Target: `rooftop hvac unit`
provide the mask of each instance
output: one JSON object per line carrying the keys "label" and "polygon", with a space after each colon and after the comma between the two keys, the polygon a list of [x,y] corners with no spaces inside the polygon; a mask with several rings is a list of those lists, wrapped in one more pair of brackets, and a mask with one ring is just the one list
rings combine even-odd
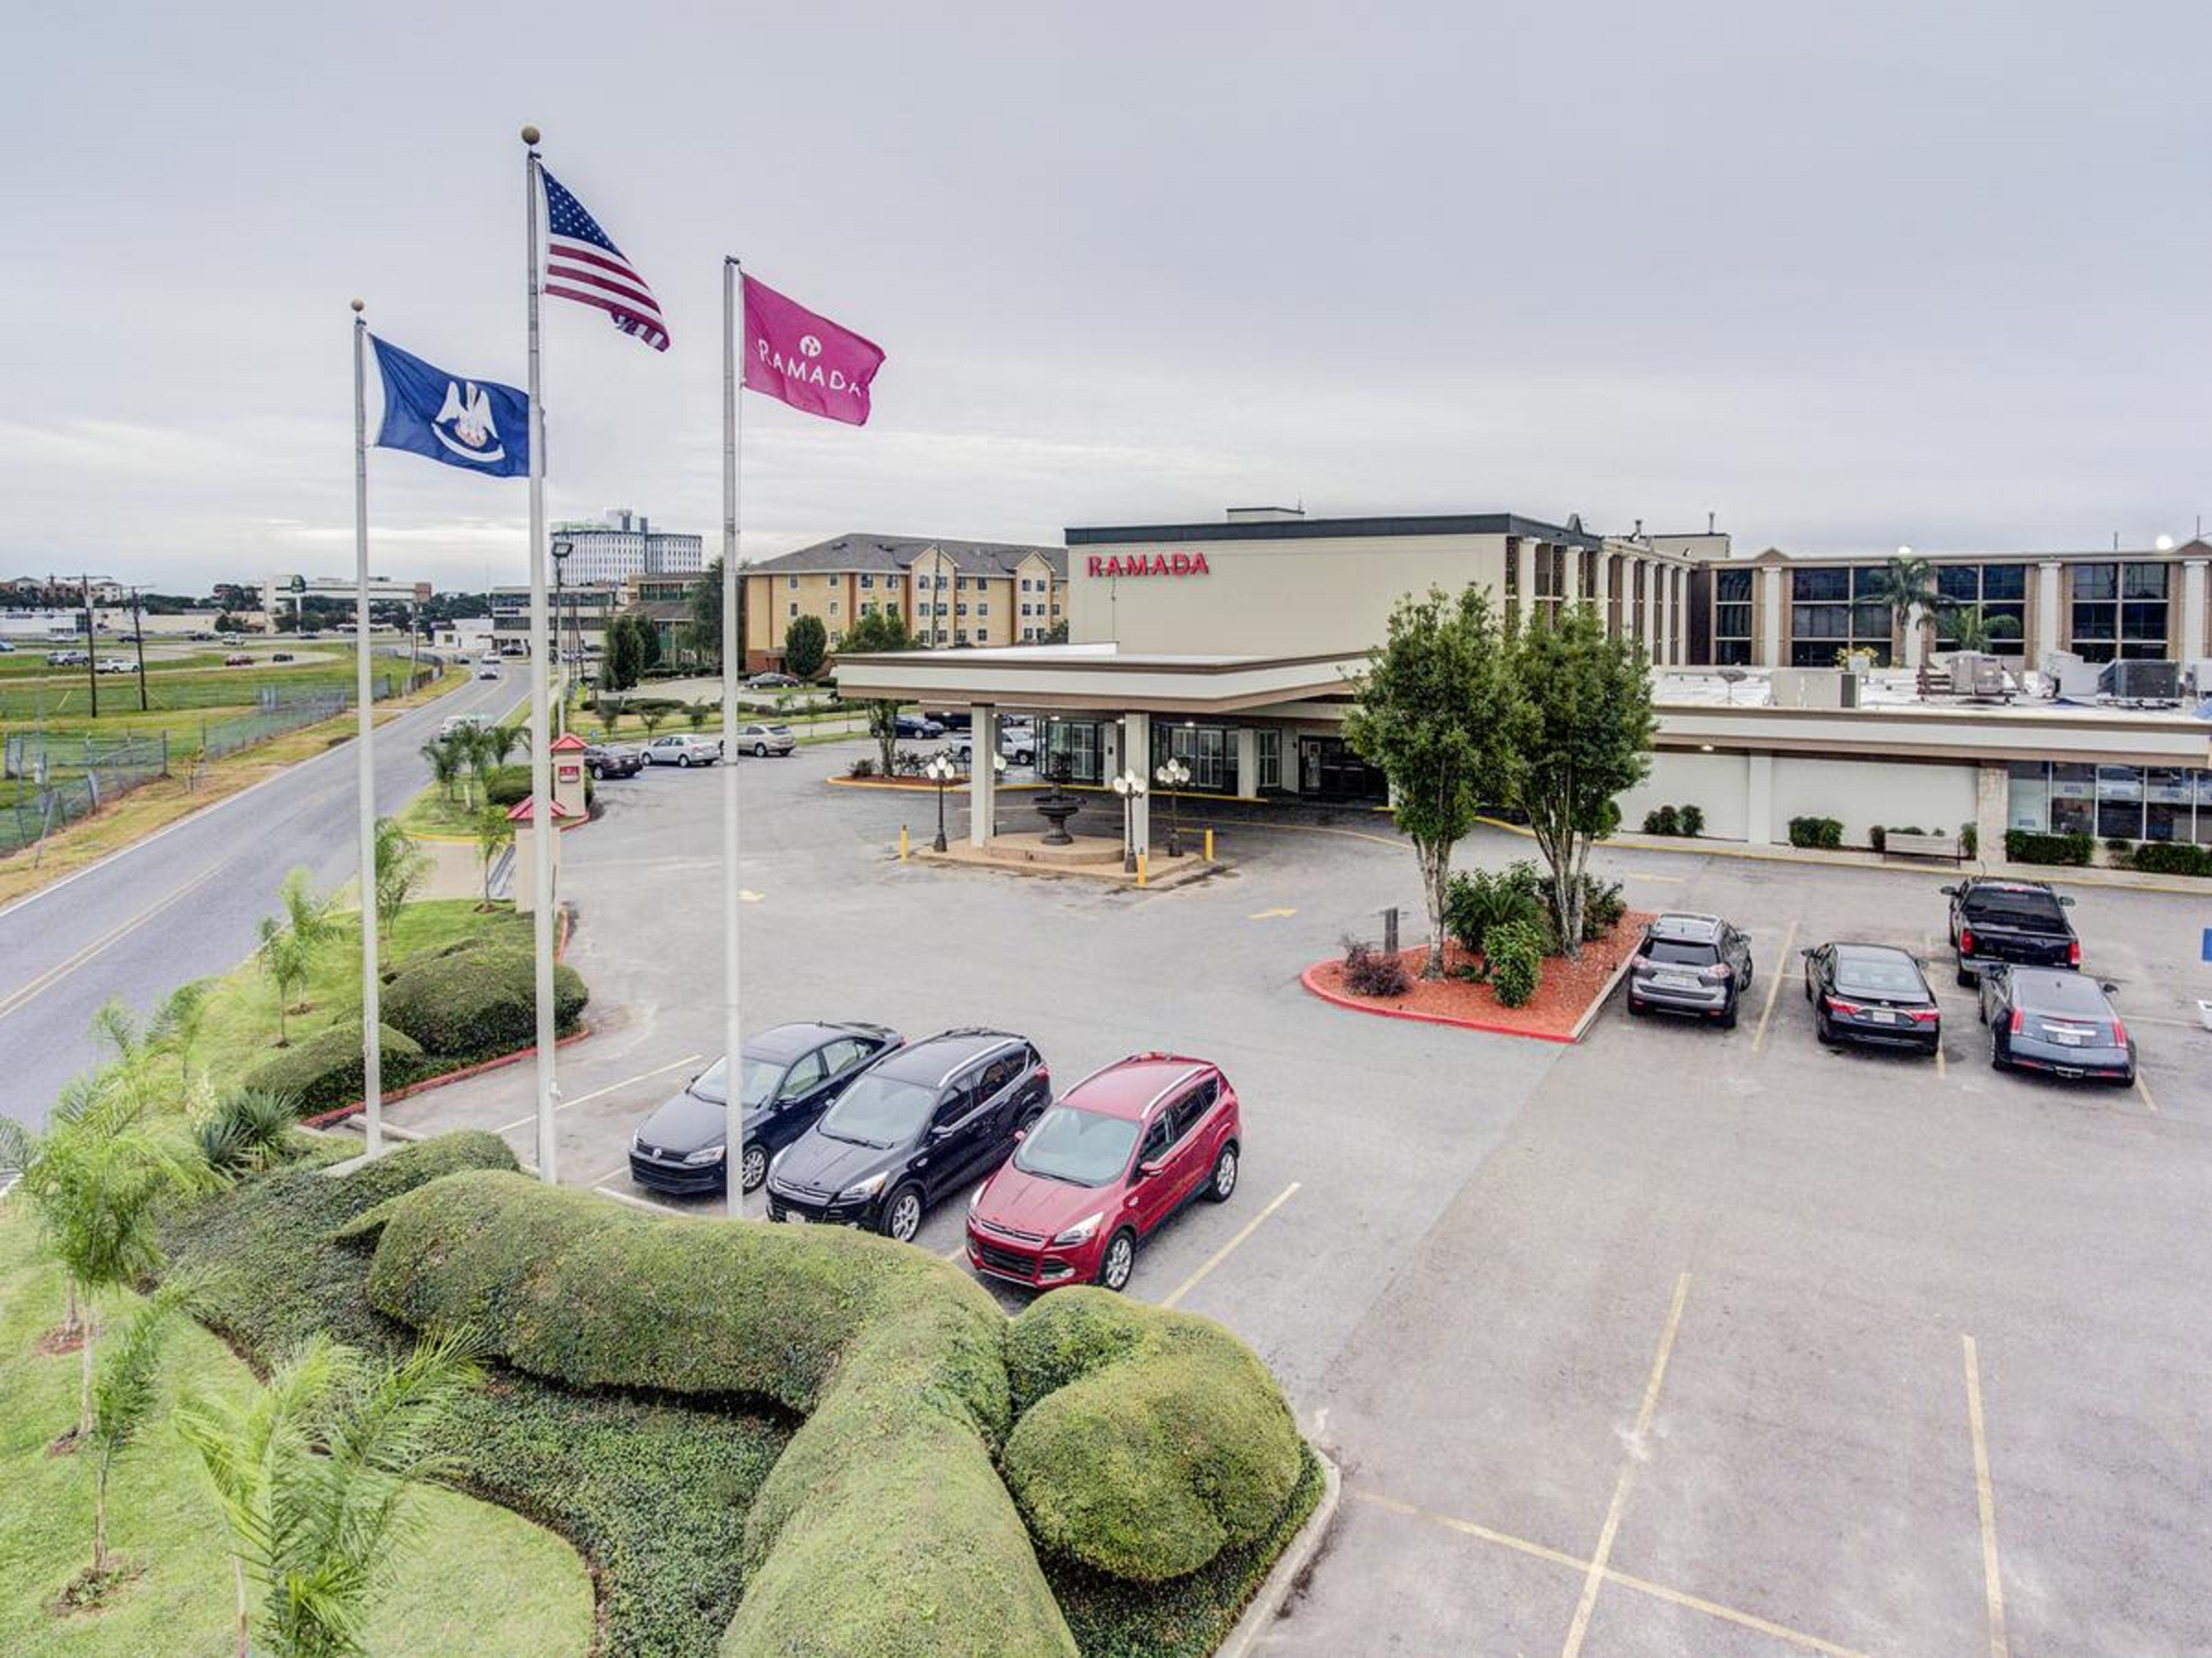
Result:
{"label": "rooftop hvac unit", "polygon": [[1991,654],[1961,650],[1952,655],[1949,661],[1952,693],[1975,698],[2002,698],[2008,689],[2004,667],[2000,659]]}
{"label": "rooftop hvac unit", "polygon": [[2178,663],[2169,660],[2123,659],[2106,664],[2098,675],[2098,692],[2124,701],[2172,702],[2179,700]]}
{"label": "rooftop hvac unit", "polygon": [[2200,699],[2212,698],[2212,659],[2202,659],[2189,664],[2186,673],[2187,687],[2192,696]]}
{"label": "rooftop hvac unit", "polygon": [[2039,669],[2050,679],[2053,698],[2063,700],[2088,701],[2099,692],[2101,677],[2095,665],[2070,652],[2051,651],[2042,655]]}

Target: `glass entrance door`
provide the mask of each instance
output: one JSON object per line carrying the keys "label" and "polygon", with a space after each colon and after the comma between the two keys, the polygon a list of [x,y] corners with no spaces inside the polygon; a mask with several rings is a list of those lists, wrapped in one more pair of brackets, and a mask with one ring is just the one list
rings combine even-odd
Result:
{"label": "glass entrance door", "polygon": [[1381,803],[1388,800],[1388,786],[1383,774],[1353,753],[1341,738],[1307,736],[1299,741],[1299,792],[1307,798],[1334,802]]}
{"label": "glass entrance door", "polygon": [[1103,781],[1099,725],[1097,722],[1052,718],[1047,729],[1047,760],[1045,775],[1054,777],[1065,777],[1068,782],[1095,784]]}

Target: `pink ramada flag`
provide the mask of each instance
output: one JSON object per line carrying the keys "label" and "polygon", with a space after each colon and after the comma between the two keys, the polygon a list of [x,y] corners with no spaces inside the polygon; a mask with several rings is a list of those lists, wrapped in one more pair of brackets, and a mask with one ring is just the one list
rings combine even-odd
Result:
{"label": "pink ramada flag", "polygon": [[743,382],[746,388],[772,396],[800,411],[856,425],[866,424],[870,411],[869,383],[884,359],[884,351],[866,338],[799,305],[746,274],[743,280]]}

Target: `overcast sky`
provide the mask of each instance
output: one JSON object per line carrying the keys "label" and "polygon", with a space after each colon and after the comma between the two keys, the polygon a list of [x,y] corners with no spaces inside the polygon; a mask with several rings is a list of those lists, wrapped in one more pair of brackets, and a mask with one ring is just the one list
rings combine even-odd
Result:
{"label": "overcast sky", "polygon": [[[1709,510],[1746,546],[1814,551],[2142,546],[2212,512],[2206,390],[2212,383],[2212,6],[2118,3],[1585,5],[625,6],[235,6],[40,5],[10,24],[0,327],[0,575],[80,568],[160,584],[351,567],[349,296],[362,294],[379,332],[452,372],[523,382],[521,122],[542,125],[547,159],[655,287],[675,338],[659,356],[573,304],[546,310],[549,509],[558,518],[626,504],[718,539],[721,254],[885,346],[870,426],[854,430],[747,397],[744,548],[759,558],[848,529],[1056,542],[1065,525],[1216,518],[1226,505],[1302,502],[1314,514],[1503,509],[1617,528],[1702,528]],[[524,576],[526,492],[391,451],[371,451],[374,562],[383,574],[468,587]]]}

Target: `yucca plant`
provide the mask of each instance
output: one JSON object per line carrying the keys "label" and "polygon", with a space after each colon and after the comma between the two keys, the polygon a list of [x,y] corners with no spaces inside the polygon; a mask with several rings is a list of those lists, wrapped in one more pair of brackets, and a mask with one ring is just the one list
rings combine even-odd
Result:
{"label": "yucca plant", "polygon": [[201,1153],[210,1169],[232,1179],[281,1161],[287,1139],[300,1114],[300,1103],[295,1095],[280,1091],[246,1088],[227,1094],[193,1131]]}
{"label": "yucca plant", "polygon": [[442,1471],[446,1461],[432,1447],[457,1403],[481,1378],[465,1338],[447,1334],[425,1339],[398,1363],[373,1367],[356,1352],[319,1334],[293,1353],[242,1407],[204,1393],[189,1394],[177,1411],[178,1431],[198,1453],[221,1501],[231,1534],[240,1655],[248,1654],[257,1623],[252,1591],[259,1593],[258,1634],[266,1650],[301,1658],[325,1658],[364,1651],[367,1606],[385,1582],[417,1517],[410,1499],[416,1486]]}

